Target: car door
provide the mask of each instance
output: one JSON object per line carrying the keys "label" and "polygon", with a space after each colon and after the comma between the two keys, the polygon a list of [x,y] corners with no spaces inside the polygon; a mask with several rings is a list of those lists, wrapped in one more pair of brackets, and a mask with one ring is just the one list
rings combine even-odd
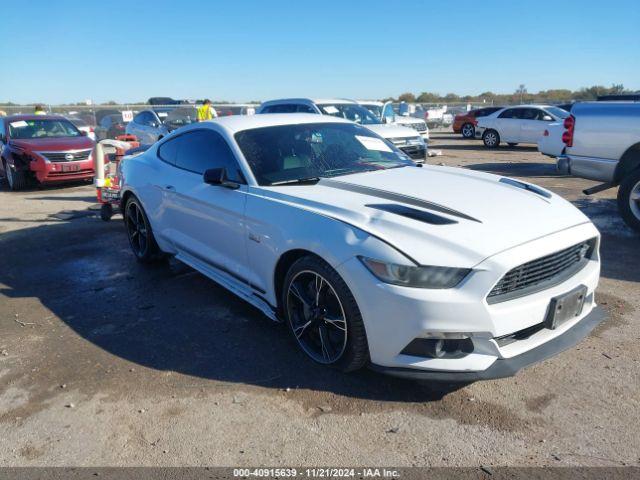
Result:
{"label": "car door", "polygon": [[144,123],[144,117],[147,112],[139,112],[127,126],[127,133],[130,134],[135,135],[142,144],[148,143],[145,138]]}
{"label": "car door", "polygon": [[[4,125],[4,121],[1,117],[0,120],[0,156],[1,156],[5,145],[6,139],[5,129]],[[0,170],[4,169],[3,168],[2,162],[0,160]]]}
{"label": "car door", "polygon": [[523,108],[509,108],[499,114],[496,120],[496,127],[502,141],[510,143],[515,143],[519,142],[520,132],[520,123]]}
{"label": "car door", "polygon": [[395,123],[396,119],[396,117],[395,112],[391,103],[390,102],[386,102],[383,107],[382,112],[382,118],[381,120],[385,123]]}
{"label": "car door", "polygon": [[544,133],[545,128],[554,121],[553,117],[539,108],[526,108],[521,123],[521,137],[520,142],[525,143],[537,143]]}
{"label": "car door", "polygon": [[[208,128],[203,128],[188,131],[165,142],[174,141],[175,160],[174,172],[163,187],[167,198],[167,208],[164,234],[184,257],[195,259],[209,267],[224,272],[238,280],[245,281],[249,276],[246,258],[246,228],[244,218],[247,187],[237,161],[225,139],[220,133]],[[240,184],[238,188],[230,188],[205,183],[203,179],[204,170],[225,167],[228,179]],[[162,145],[158,153],[162,155]]]}

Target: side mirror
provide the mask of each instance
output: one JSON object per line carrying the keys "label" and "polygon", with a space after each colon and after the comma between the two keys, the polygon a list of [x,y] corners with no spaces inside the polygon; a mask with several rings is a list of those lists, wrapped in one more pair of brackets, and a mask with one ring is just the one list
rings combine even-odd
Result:
{"label": "side mirror", "polygon": [[226,170],[223,168],[212,168],[214,169],[209,169],[204,172],[203,177],[204,182],[208,184],[213,185],[221,186],[232,189],[236,189],[240,186],[238,183],[228,180],[227,177]]}
{"label": "side mirror", "polygon": [[552,117],[548,115],[544,115],[542,119],[544,121],[554,121],[553,117]]}

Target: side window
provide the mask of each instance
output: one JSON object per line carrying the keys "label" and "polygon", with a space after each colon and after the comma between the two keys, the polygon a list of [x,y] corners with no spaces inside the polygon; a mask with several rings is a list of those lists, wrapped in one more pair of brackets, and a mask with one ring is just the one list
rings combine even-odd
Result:
{"label": "side window", "polygon": [[391,104],[387,104],[384,109],[383,113],[383,117],[389,117],[393,118],[395,115],[395,113]]}
{"label": "side window", "polygon": [[516,118],[514,115],[516,109],[508,109],[504,111],[497,117],[500,118],[505,118],[509,119],[512,118]]}
{"label": "side window", "polygon": [[160,159],[172,165],[176,164],[178,149],[183,136],[178,136],[173,138],[166,141],[159,146],[158,151],[158,155]]}
{"label": "side window", "polygon": [[299,104],[298,106],[297,104],[297,110],[295,110],[299,113],[315,113],[315,112],[312,107],[303,104]]}
{"label": "side window", "polygon": [[548,122],[553,120],[553,116],[549,114],[549,113],[542,110],[536,109],[536,120]]}
{"label": "side window", "polygon": [[202,174],[205,170],[213,168],[225,168],[227,173],[228,179],[240,183],[245,183],[237,161],[228,144],[220,134],[211,130],[195,130],[179,136],[179,145],[177,153],[176,166],[195,173]]}
{"label": "side window", "polygon": [[295,113],[297,109],[297,105],[295,104],[278,104],[280,105],[275,105],[272,107],[272,111],[269,113]]}
{"label": "side window", "polygon": [[531,108],[525,108],[521,109],[522,110],[522,114],[520,118],[524,119],[525,120],[538,120],[538,112],[542,112],[540,110]]}
{"label": "side window", "polygon": [[474,112],[476,113],[472,115],[476,118],[487,116],[494,112],[488,109],[480,109]]}
{"label": "side window", "polygon": [[153,117],[147,112],[141,112],[134,118],[134,122],[141,125],[149,126],[151,122],[149,120]]}

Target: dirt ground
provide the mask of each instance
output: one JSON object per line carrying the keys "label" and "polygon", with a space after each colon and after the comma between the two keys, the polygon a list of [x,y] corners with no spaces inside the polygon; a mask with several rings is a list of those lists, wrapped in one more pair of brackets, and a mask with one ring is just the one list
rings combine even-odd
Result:
{"label": "dirt ground", "polygon": [[0,187],[0,466],[161,465],[375,466],[584,465],[640,465],[640,309],[640,237],[629,230],[617,216],[614,189],[589,198],[579,193],[592,182],[557,175],[554,163],[531,147],[501,148],[493,152],[449,133],[434,134],[431,147],[444,153],[428,161],[517,177],[545,186],[571,200],[594,221],[602,233],[602,277],[597,299],[610,315],[603,325],[576,347],[511,378],[465,385],[438,385],[397,380],[366,371],[347,376],[315,365],[299,352],[285,330],[205,277],[175,262],[151,268],[140,267],[131,255],[120,217],[107,224],[96,216],[94,191],[91,186],[67,186],[10,193],[3,181]]}

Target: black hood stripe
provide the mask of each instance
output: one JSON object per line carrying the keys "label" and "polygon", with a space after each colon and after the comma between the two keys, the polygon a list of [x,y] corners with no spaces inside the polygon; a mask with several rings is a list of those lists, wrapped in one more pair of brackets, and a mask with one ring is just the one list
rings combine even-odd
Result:
{"label": "black hood stripe", "polygon": [[319,185],[371,196],[387,200],[410,205],[446,214],[460,218],[481,223],[481,221],[463,213],[435,203],[409,196],[395,193],[375,188],[358,185],[334,180],[320,179]]}
{"label": "black hood stripe", "polygon": [[419,210],[414,208],[399,204],[367,204],[366,207],[391,213],[432,225],[445,225],[458,223],[458,221],[423,210]]}

